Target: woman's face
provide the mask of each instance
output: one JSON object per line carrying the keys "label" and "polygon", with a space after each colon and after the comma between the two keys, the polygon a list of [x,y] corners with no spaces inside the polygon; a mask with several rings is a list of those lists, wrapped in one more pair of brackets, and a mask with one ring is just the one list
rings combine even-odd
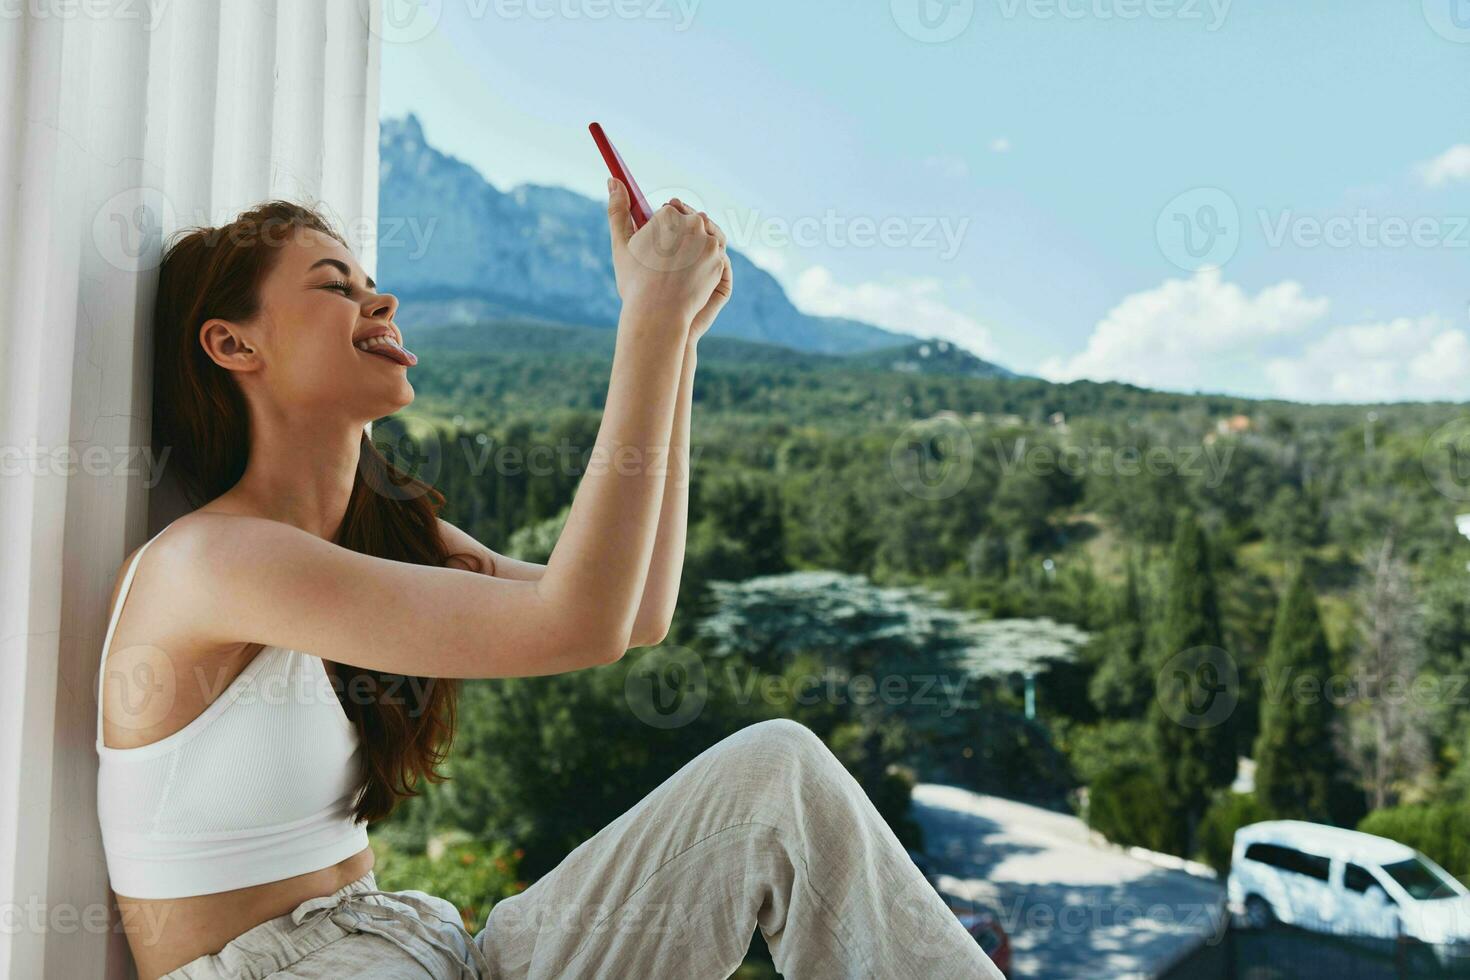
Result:
{"label": "woman's face", "polygon": [[249,398],[264,400],[260,407],[292,419],[308,412],[315,419],[338,417],[359,425],[389,415],[412,402],[415,393],[408,379],[408,367],[387,356],[358,349],[355,343],[382,332],[401,346],[403,338],[393,320],[398,304],[396,297],[376,290],[345,245],[330,236],[308,228],[294,228],[261,286],[261,312],[253,322],[230,324],[234,338],[214,319],[201,328],[201,341],[217,362],[233,370]]}

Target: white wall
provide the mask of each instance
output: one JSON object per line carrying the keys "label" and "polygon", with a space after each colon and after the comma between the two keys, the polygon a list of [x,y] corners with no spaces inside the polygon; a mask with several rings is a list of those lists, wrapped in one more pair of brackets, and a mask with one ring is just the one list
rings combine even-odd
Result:
{"label": "white wall", "polygon": [[378,73],[382,0],[86,0],[8,0],[0,5],[0,669],[0,977],[121,978],[134,975],[108,888],[95,812],[96,675],[112,583],[123,557],[176,514],[178,505],[149,492],[158,478],[147,470],[152,343],[147,328],[161,243],[178,226],[218,223],[270,196],[323,201],[370,274],[374,270],[377,191]]}

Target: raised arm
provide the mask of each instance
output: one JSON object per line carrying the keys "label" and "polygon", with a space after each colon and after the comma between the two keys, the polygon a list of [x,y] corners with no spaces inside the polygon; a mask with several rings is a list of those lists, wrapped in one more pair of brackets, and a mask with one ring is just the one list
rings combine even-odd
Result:
{"label": "raised arm", "polygon": [[[631,643],[654,548],[662,503],[668,449],[690,325],[719,281],[725,263],[724,244],[702,217],[665,204],[645,227],[635,233],[626,188],[610,180],[609,229],[617,287],[624,304],[616,341],[609,392],[594,450],[575,496],[565,525],[538,584],[546,595],[558,603],[595,602],[607,618],[606,625],[624,652]],[[586,555],[596,552],[600,559],[587,562]]]}
{"label": "raised arm", "polygon": [[[697,346],[733,293],[732,267],[727,253],[722,266],[722,275],[710,297],[691,323],[677,396],[677,402],[668,452],[661,513],[653,554],[633,633],[633,646],[656,645],[666,636],[677,604],[684,560],[687,535],[689,487],[692,477],[690,439],[694,378],[697,366]],[[704,218],[708,230],[724,245],[726,238],[717,225],[702,212],[696,212]],[[672,203],[686,214],[695,214],[694,210],[675,198]]]}
{"label": "raised arm", "polygon": [[176,586],[182,616],[189,616],[191,640],[205,645],[258,642],[300,649],[336,662],[407,675],[450,677],[501,677],[560,673],[616,659],[628,649],[647,574],[662,500],[662,453],[671,430],[689,325],[720,278],[724,249],[702,220],[666,205],[635,235],[620,184],[608,207],[613,253],[622,305],[607,403],[592,457],[575,495],[564,531],[538,580],[515,580],[361,555],[279,522],[228,515],[198,515],[160,540],[142,564],[156,562]]}

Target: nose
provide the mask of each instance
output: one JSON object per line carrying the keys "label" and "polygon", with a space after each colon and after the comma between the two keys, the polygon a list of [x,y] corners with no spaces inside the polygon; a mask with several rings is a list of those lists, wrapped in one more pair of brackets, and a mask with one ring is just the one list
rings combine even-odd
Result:
{"label": "nose", "polygon": [[388,293],[380,293],[374,295],[366,304],[368,318],[377,318],[392,322],[399,304],[395,295]]}

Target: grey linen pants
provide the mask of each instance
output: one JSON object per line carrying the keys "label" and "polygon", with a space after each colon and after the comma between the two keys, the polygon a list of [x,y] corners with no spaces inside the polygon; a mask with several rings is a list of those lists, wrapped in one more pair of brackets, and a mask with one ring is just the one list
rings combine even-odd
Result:
{"label": "grey linen pants", "polygon": [[754,928],[760,929],[785,980],[999,980],[1003,977],[921,874],[854,778],[815,734],[795,721],[777,719],[750,725],[706,749],[524,891],[493,906],[481,931],[470,937],[450,903],[417,890],[378,892],[371,872],[330,896],[314,899],[243,934],[218,953],[206,955],[166,975],[165,980],[221,980],[240,977],[353,978],[440,977],[479,980],[727,980],[745,957]]}

